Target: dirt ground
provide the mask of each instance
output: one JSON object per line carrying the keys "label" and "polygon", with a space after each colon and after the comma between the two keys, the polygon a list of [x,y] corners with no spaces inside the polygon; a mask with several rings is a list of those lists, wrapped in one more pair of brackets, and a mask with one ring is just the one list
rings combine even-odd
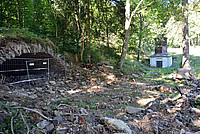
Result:
{"label": "dirt ground", "polygon": [[77,64],[68,61],[67,66],[67,77],[54,80],[45,83],[44,87],[37,87],[30,89],[12,89],[1,84],[0,97],[0,133],[37,133],[41,134],[46,133],[63,134],[67,133],[72,134],[95,134],[130,133],[141,134],[151,133],[160,134],[196,134],[200,133],[200,80],[176,80],[170,77],[167,80],[171,81],[171,84],[164,81],[155,80],[154,77],[162,74],[154,72],[147,76],[139,72],[136,74],[125,75],[115,68],[108,62],[102,62],[97,65],[90,66],[83,64]]}

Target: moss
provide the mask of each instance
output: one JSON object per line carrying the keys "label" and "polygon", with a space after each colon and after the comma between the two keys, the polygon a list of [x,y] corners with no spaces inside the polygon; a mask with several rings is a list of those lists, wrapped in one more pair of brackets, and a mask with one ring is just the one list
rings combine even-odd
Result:
{"label": "moss", "polygon": [[24,29],[12,28],[8,29],[4,27],[1,27],[0,30],[0,46],[2,47],[6,45],[6,42],[10,41],[14,42],[18,42],[23,41],[27,43],[27,44],[31,43],[36,44],[42,44],[40,45],[44,47],[48,46],[51,47],[55,49],[57,49],[57,48],[47,37],[46,39],[42,38],[35,34],[29,31],[27,30],[29,29]]}

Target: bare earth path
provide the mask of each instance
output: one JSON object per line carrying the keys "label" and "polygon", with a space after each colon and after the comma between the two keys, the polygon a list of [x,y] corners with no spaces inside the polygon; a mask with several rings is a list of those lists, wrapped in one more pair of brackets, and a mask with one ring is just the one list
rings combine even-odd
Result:
{"label": "bare earth path", "polygon": [[[29,130],[29,133],[52,133],[63,134],[68,133],[75,134],[79,133],[88,134],[132,133],[140,134],[147,133],[165,134],[174,133],[180,134],[187,133],[193,134],[196,132],[200,131],[200,108],[199,93],[200,85],[199,80],[189,81],[185,80],[181,81],[168,80],[172,82],[171,84],[164,81],[154,80],[155,75],[162,75],[155,72],[150,73],[148,77],[141,73],[141,74],[124,75],[117,70],[114,70],[112,65],[106,62],[103,62],[90,68],[86,68],[86,66],[82,64],[75,64],[68,61],[67,68],[67,78],[62,78],[48,82],[45,86],[31,89],[10,89],[5,86],[1,86],[0,95],[0,133],[11,133],[11,129],[17,133],[25,133]],[[25,121],[21,118],[24,117]]]}

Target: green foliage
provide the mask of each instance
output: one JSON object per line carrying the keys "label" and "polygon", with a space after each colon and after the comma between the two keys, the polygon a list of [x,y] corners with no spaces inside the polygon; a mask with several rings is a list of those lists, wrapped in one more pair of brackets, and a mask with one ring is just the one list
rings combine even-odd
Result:
{"label": "green foliage", "polygon": [[28,30],[28,29],[12,28],[8,28],[10,29],[3,27],[1,27],[0,30],[0,37],[1,37],[0,39],[7,38],[7,39],[16,40],[14,39],[18,40],[22,40],[27,42],[28,43],[39,43],[43,45],[48,44],[48,45],[52,45],[51,41],[48,39],[43,39],[35,34],[29,31]]}
{"label": "green foliage", "polygon": [[[86,44],[86,5],[89,4],[88,1],[79,0],[75,1],[57,0],[14,0],[10,1],[0,1],[0,27],[4,27],[0,32],[1,36],[14,39],[23,39],[29,42],[38,42],[44,44],[49,44],[50,40],[57,46],[62,54],[70,53],[74,55],[76,53],[80,59],[82,43],[85,42],[84,62],[88,62],[88,55],[91,55],[93,61],[98,62],[101,60],[108,60],[114,62],[118,62],[120,58],[119,57],[124,40],[125,10],[125,0],[120,1],[116,0],[109,1],[107,0],[102,0],[90,1],[90,39],[91,49]],[[130,28],[131,32],[128,52],[136,54],[138,51],[139,40],[142,39],[142,54],[152,51],[154,44],[150,43],[154,37],[165,32],[168,37],[168,41],[171,46],[181,46],[180,30],[176,27],[181,25],[177,21],[181,21],[181,15],[180,0],[169,1],[165,0],[159,0],[155,1],[151,0],[145,0],[138,9]],[[191,12],[191,33],[191,37],[195,38],[198,31],[199,21],[194,20],[199,18],[197,13]],[[190,4],[196,11],[200,7],[198,1]],[[131,10],[133,10],[139,2],[139,0],[131,1]],[[140,29],[140,14],[142,15],[143,29]],[[79,27],[77,21],[77,16],[79,21]],[[43,40],[40,37],[49,39]],[[172,30],[177,32],[172,34]],[[169,21],[173,16],[173,20]],[[80,32],[80,27],[83,32]],[[175,27],[177,30],[174,30]]]}
{"label": "green foliage", "polygon": [[192,68],[195,70],[195,74],[193,75],[197,78],[200,78],[200,67],[199,69],[200,59],[199,61],[200,57],[200,56],[196,56],[190,55],[190,59],[191,67]]}
{"label": "green foliage", "polygon": [[139,62],[136,61],[132,62],[128,61],[130,60],[125,60],[124,64],[124,68],[122,70],[123,73],[128,74],[133,74],[131,73],[137,74],[141,74],[145,72],[150,70],[150,68],[145,66]]}
{"label": "green foliage", "polygon": [[[3,118],[1,118],[5,121],[1,122],[0,123],[1,123],[0,128],[0,132],[4,132],[6,134],[11,133],[11,119],[13,116],[13,129],[15,133],[24,133],[26,131],[26,127],[25,127],[24,123],[19,115],[19,110],[12,108],[11,108],[7,105],[2,102],[0,102],[0,110],[2,111],[3,109],[7,111],[9,114]],[[23,116],[27,118],[27,114],[26,116]]]}
{"label": "green foliage", "polygon": [[89,51],[89,49],[88,47],[86,48],[84,58],[84,62],[88,62],[87,59],[88,59],[88,55],[86,54],[90,53],[88,52],[91,51],[91,55],[92,61],[93,62],[97,63],[103,60],[105,61],[106,60],[111,62],[112,63],[117,63],[119,61],[120,57],[120,56],[116,54],[117,49],[115,48],[108,47],[103,45],[98,45],[100,46],[91,47]]}

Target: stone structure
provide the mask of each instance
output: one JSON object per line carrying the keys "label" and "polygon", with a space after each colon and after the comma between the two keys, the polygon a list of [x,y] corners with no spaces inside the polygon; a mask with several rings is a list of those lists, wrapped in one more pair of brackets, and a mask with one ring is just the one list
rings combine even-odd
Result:
{"label": "stone structure", "polygon": [[161,40],[157,38],[155,38],[156,46],[155,50],[155,54],[151,55],[150,58],[150,66],[155,67],[159,67],[163,68],[170,67],[172,64],[172,55],[168,54],[167,51],[167,39],[165,36],[164,40]]}
{"label": "stone structure", "polygon": [[54,52],[54,47],[53,43],[49,42],[45,44],[30,43],[26,43],[26,42],[22,40],[10,39],[5,38],[1,38],[0,41],[0,64],[1,64],[7,59],[5,59],[2,57],[9,58],[13,58],[21,56],[23,54],[28,54],[35,55],[41,53],[45,54],[44,53],[50,57],[54,57],[57,55]]}

